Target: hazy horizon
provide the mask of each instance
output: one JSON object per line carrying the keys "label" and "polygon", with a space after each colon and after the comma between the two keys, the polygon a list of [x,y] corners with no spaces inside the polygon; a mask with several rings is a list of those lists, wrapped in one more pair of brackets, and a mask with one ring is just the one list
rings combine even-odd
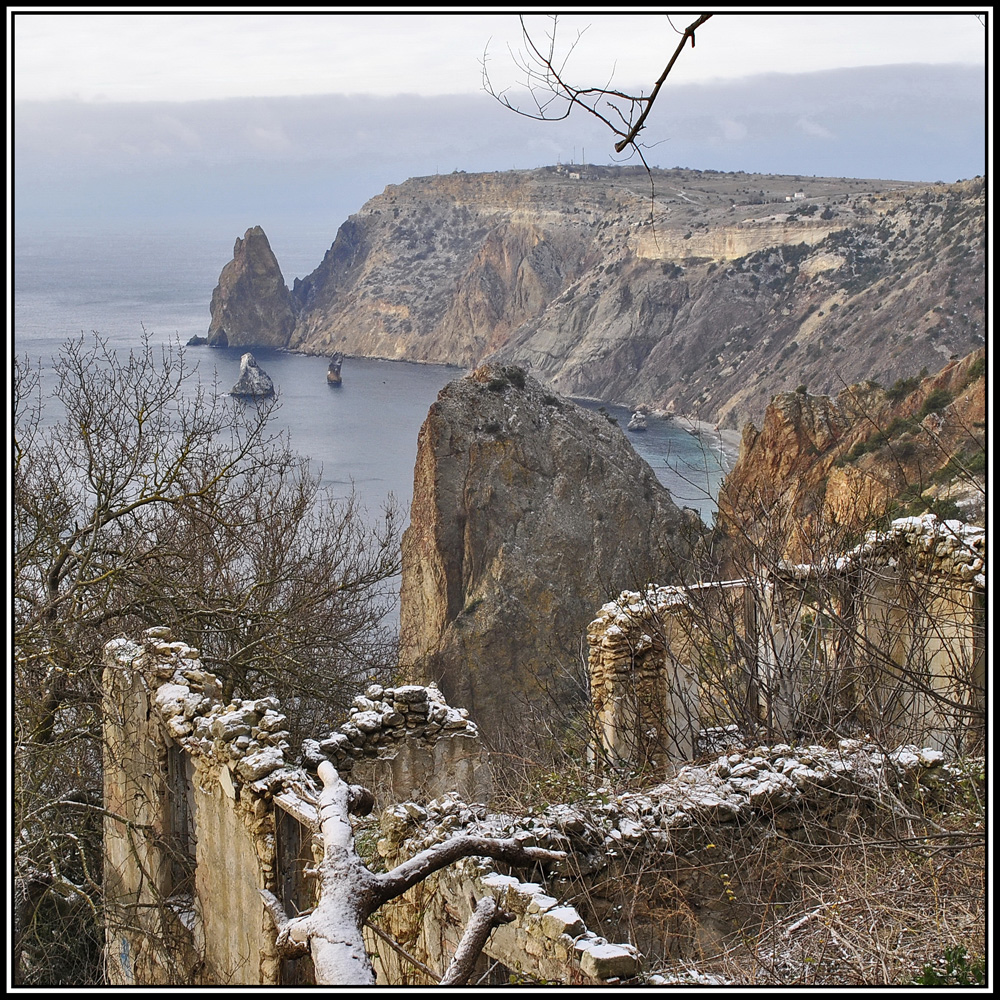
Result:
{"label": "hazy horizon", "polygon": [[[271,215],[298,216],[336,227],[390,183],[436,173],[526,169],[562,162],[625,163],[614,151],[610,132],[588,116],[550,124],[519,117],[482,94],[433,97],[310,96],[143,103],[16,102],[14,106],[14,207],[16,225],[61,221],[112,225],[118,220],[240,216],[251,226]],[[975,67],[924,65],[831,70],[807,74],[767,74],[743,80],[682,85],[664,92],[655,136],[650,128],[646,160],[653,166],[767,173],[951,182],[986,172],[986,95]]]}
{"label": "hazy horizon", "polygon": [[[515,83],[520,20],[513,14],[217,14],[14,13],[10,204],[16,236],[48,229],[74,232],[196,230],[229,245],[251,225],[264,226],[287,277],[317,265],[342,223],[387,186],[415,176],[534,168],[560,163],[638,162],[615,154],[610,130],[578,109],[564,122],[540,122],[512,113],[483,91],[482,65],[485,58],[493,81],[519,103],[531,98]],[[987,92],[990,31],[972,14],[931,13],[903,14],[757,13],[751,10],[714,17],[699,30],[697,49],[684,51],[660,95],[641,137],[651,166],[774,174],[949,182],[986,173],[988,130]],[[570,45],[587,25],[570,62],[573,80],[650,87],[685,18],[600,13],[560,18],[559,40]],[[531,16],[532,31],[544,31],[550,20]]]}

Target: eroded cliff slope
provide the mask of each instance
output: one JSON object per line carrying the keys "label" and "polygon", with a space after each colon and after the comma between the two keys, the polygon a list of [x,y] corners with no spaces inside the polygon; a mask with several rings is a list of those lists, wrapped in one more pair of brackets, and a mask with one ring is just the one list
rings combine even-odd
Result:
{"label": "eroded cliff slope", "polygon": [[986,352],[981,350],[950,363],[934,375],[900,379],[888,388],[869,380],[847,387],[834,397],[797,392],[777,394],[767,409],[761,428],[745,425],[738,462],[724,482],[719,498],[720,524],[735,543],[737,562],[748,565],[755,559],[813,561],[849,546],[861,531],[874,527],[888,517],[930,511],[943,518],[957,517],[974,524],[984,524],[986,492]]}
{"label": "eroded cliff slope", "polygon": [[642,169],[586,166],[417,178],[389,187],[344,224],[319,268],[292,288],[298,319],[288,346],[313,353],[345,353],[473,366],[485,359],[519,363],[560,392],[689,412],[734,428],[761,416],[773,393],[802,385],[827,395],[868,377],[889,384],[924,367],[932,371],[984,344],[985,246],[984,184],[979,180],[942,185],[671,170],[653,172],[652,183]]}

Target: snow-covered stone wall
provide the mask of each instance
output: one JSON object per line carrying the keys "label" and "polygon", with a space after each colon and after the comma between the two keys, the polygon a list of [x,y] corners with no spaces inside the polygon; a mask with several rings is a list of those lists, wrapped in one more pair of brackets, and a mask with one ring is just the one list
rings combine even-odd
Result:
{"label": "snow-covered stone wall", "polygon": [[172,639],[168,628],[150,629],[141,644],[119,639],[106,645],[104,680],[104,786],[109,815],[105,821],[105,893],[110,981],[119,985],[198,983],[254,984],[279,982],[279,965],[272,931],[257,889],[278,890],[274,793],[309,777],[285,759],[289,745],[276,698],[221,702],[221,682],[201,665],[198,650]]}
{"label": "snow-covered stone wall", "polygon": [[986,533],[984,528],[953,519],[941,520],[931,512],[920,515],[900,518],[893,521],[885,531],[869,531],[862,542],[848,552],[816,564],[787,564],[782,571],[789,576],[802,579],[876,567],[896,568],[903,567],[911,571],[917,570],[931,578],[958,583],[963,582],[971,588],[984,589],[986,584]]}
{"label": "snow-covered stone wall", "polygon": [[[891,804],[928,803],[980,778],[958,771],[940,751],[906,744],[891,751],[871,741],[845,739],[836,747],[746,744],[736,732],[720,731],[699,746],[705,763],[686,765],[661,786],[619,795],[597,784],[580,803],[559,803],[525,816],[489,814],[485,804],[467,805],[456,790],[433,799],[420,798],[432,784],[418,770],[439,753],[443,770],[460,779],[473,773],[475,726],[432,687],[369,688],[337,734],[306,743],[301,757],[292,754],[280,707],[273,698],[221,701],[221,685],[187,644],[173,641],[168,629],[151,629],[141,643],[116,639],[105,653],[105,885],[109,978],[114,985],[307,985],[313,981],[308,959],[281,959],[259,890],[273,892],[290,916],[313,906],[315,881],[307,876],[319,860],[313,767],[332,759],[354,778],[385,761],[389,775],[412,741],[420,752],[401,787],[419,795],[384,807],[378,822],[354,827],[359,851],[371,867],[391,866],[456,833],[510,838],[567,854],[515,874],[474,858],[446,867],[377,912],[368,942],[382,983],[434,983],[447,966],[476,901],[490,895],[513,920],[494,930],[484,951],[481,973],[494,979],[588,985],[639,981],[662,960],[717,949],[760,913],[740,910],[741,880],[759,878],[765,864],[777,897],[795,898],[805,866],[799,856],[860,826],[875,832],[897,820]],[[449,764],[447,747],[462,751]],[[660,596],[675,609],[683,602]]]}
{"label": "snow-covered stone wall", "polygon": [[306,740],[303,745],[304,761],[315,769],[323,758],[331,761],[345,777],[374,791],[379,805],[402,800],[426,801],[451,792],[473,801],[485,801],[489,794],[489,774],[478,732],[465,709],[449,707],[436,684],[389,687],[371,685],[364,696],[355,697],[348,721],[324,740]]}
{"label": "snow-covered stone wall", "polygon": [[[904,745],[891,749],[860,739],[843,739],[835,746],[747,745],[727,733],[729,744],[704,763],[684,766],[662,785],[617,795],[600,785],[574,804],[556,803],[528,815],[496,815],[451,799],[418,810],[402,807],[383,813],[378,851],[392,864],[456,833],[517,838],[527,844],[567,852],[567,858],[536,872],[537,886],[519,886],[507,906],[530,917],[511,932],[497,931],[489,954],[515,971],[509,956],[536,954],[550,931],[557,951],[576,952],[579,969],[569,959],[560,971],[540,961],[551,982],[575,982],[572,976],[598,966],[604,975],[634,976],[626,956],[640,953],[646,976],[672,961],[716,953],[739,939],[743,927],[760,934],[760,878],[767,878],[771,902],[800,899],[821,845],[839,845],[862,829],[875,838],[908,829],[905,814],[951,798],[983,777],[982,759],[961,768],[937,750]],[[399,916],[388,914],[415,954],[421,954],[456,914],[465,912],[463,893],[505,891],[504,879],[485,874],[472,861],[463,869],[442,871],[432,893]],[[632,941],[631,947],[607,944],[599,935]],[[543,947],[548,958],[553,954],[550,942]],[[613,963],[599,966],[602,955]]]}
{"label": "snow-covered stone wall", "polygon": [[[168,628],[149,629],[141,642],[119,639],[105,646],[104,697],[105,893],[109,980],[116,985],[306,985],[312,982],[310,960],[279,958],[272,918],[266,913],[259,890],[273,892],[290,917],[314,905],[316,881],[307,877],[322,855],[317,833],[315,769],[329,759],[350,780],[375,788],[384,804],[406,800],[389,814],[427,817],[430,794],[486,799],[488,784],[478,732],[464,710],[449,707],[436,686],[371,687],[354,702],[349,720],[327,737],[305,741],[300,756],[292,751],[279,702],[270,697],[222,702],[222,683],[202,665],[198,650],[173,639]],[[436,948],[425,955],[439,975],[446,968],[462,930],[471,895],[500,897],[517,919],[494,934],[493,952],[528,976],[591,983],[635,973],[638,958],[627,946],[611,948],[547,898],[542,906],[538,889],[469,862],[410,891],[434,898],[430,910],[441,917]],[[386,922],[404,925],[419,918],[409,901],[395,901]],[[404,970],[380,963],[385,983]],[[374,938],[372,952],[395,954]]]}
{"label": "snow-covered stone wall", "polygon": [[926,514],[894,520],[886,531],[871,532],[852,550],[814,564],[784,564],[762,577],[682,587],[649,587],[643,594],[627,590],[601,608],[588,630],[590,677],[598,750],[620,763],[653,770],[692,758],[700,729],[735,723],[751,729],[760,723],[788,733],[804,727],[802,707],[834,685],[838,701],[829,707],[863,727],[892,727],[897,739],[907,736],[941,748],[967,749],[983,738],[985,694],[985,530],[971,525]]}
{"label": "snow-covered stone wall", "polygon": [[[405,945],[406,957],[382,946],[373,934],[372,943],[379,956],[380,980],[417,985],[434,982],[412,959],[433,970],[444,969],[478,900],[488,896],[495,900],[499,909],[515,918],[493,930],[479,963],[484,985],[541,982],[556,985],[599,985],[634,980],[641,975],[641,956],[633,944],[612,942],[588,929],[579,911],[556,898],[550,883],[554,868],[538,868],[534,877],[542,881],[528,881],[497,871],[494,862],[472,857],[440,871],[379,911],[374,922]],[[385,809],[379,820],[376,850],[381,861],[389,868],[450,836],[492,828],[485,805],[469,805],[450,795],[420,806],[408,802]],[[514,835],[520,839],[531,835],[522,830]]]}

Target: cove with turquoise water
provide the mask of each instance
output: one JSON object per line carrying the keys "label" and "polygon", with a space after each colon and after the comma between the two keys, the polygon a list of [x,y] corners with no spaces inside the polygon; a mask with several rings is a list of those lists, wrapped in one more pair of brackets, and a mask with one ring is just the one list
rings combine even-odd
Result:
{"label": "cove with turquoise water", "polygon": [[[210,298],[222,267],[232,256],[232,236],[188,230],[152,233],[68,233],[53,230],[15,233],[13,334],[14,352],[47,365],[64,341],[96,330],[118,352],[139,347],[144,328],[154,344],[181,343],[208,330]],[[390,493],[405,507],[410,503],[418,430],[441,387],[466,373],[455,367],[347,357],[341,387],[326,383],[327,358],[256,348],[253,355],[273,380],[281,403],[272,426],[288,432],[293,449],[310,459],[337,496],[355,491],[364,506],[375,513]],[[707,523],[712,522],[719,486],[729,464],[714,442],[697,438],[677,422],[649,416],[646,432],[626,434],[679,505],[695,508]],[[242,349],[184,348],[205,383],[216,380],[224,393],[237,379]],[[305,276],[317,262],[315,232],[304,233],[296,255],[294,245],[280,257],[287,284],[295,273]],[[588,400],[580,403],[594,410],[602,406],[625,429],[630,411],[610,403]]]}

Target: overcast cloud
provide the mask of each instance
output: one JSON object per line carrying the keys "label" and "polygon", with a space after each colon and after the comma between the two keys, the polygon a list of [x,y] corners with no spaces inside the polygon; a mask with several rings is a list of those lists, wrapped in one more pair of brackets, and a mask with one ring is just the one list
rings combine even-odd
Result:
{"label": "overcast cloud", "polygon": [[[176,7],[177,13],[16,14],[14,21],[17,98],[34,100],[181,101],[250,96],[296,96],[312,94],[424,95],[471,94],[481,90],[483,54],[498,88],[518,82],[509,53],[522,50],[519,21],[515,14],[455,13],[382,14],[192,13]],[[766,72],[800,73],[839,68],[907,63],[984,65],[985,31],[972,14],[948,12],[907,14],[739,13],[718,15],[700,29],[697,49],[683,53],[671,78],[677,83],[744,77]],[[679,38],[664,14],[596,14],[560,16],[556,53],[560,58],[575,44],[568,66],[574,79],[650,87]],[[552,24],[548,16],[529,15],[527,23],[535,40],[544,39]],[[694,15],[674,15],[671,22],[681,29]]]}
{"label": "overcast cloud", "polygon": [[[534,167],[561,161],[608,163],[615,159],[609,132],[583,114],[552,125],[517,117],[482,92],[481,60],[486,49],[495,86],[513,85],[520,27],[513,14],[243,14],[14,14],[14,214],[19,227],[47,220],[62,224],[219,217],[236,230],[280,216],[299,216],[334,230],[382,187],[421,174]],[[949,181],[986,172],[986,29],[973,14],[844,15],[810,14],[719,14],[699,30],[696,49],[684,51],[648,123],[649,163],[670,167]],[[649,87],[678,39],[663,15],[595,15],[565,19],[559,37],[569,43],[589,24],[569,62],[577,79]]]}

